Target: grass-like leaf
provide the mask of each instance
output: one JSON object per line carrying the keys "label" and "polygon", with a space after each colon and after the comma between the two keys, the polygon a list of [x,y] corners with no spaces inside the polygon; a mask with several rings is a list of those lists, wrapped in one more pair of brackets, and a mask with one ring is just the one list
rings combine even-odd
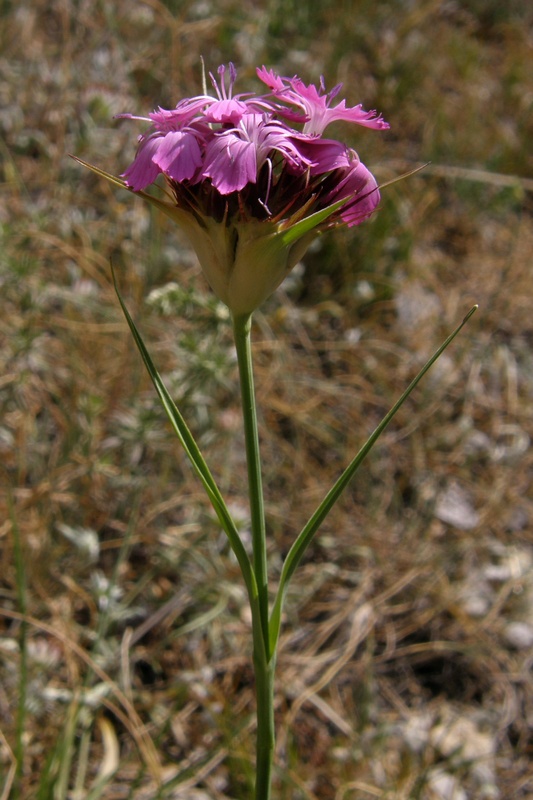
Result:
{"label": "grass-like leaf", "polygon": [[270,620],[270,644],[271,652],[275,652],[280,630],[283,603],[289,582],[294,572],[322,523],[339,498],[361,464],[389,423],[429,369],[442,354],[455,338],[476,310],[478,306],[473,306],[457,328],[452,332],[426,363],[371,435],[319,505],[294,542],[284,562],[277,593]]}
{"label": "grass-like leaf", "polygon": [[294,243],[313,230],[328,219],[335,212],[348,202],[349,198],[344,198],[317,212],[303,218],[272,235],[281,241],[285,247]]}
{"label": "grass-like leaf", "polygon": [[162,200],[147,192],[143,191],[136,191],[129,187],[124,180],[102,169],[91,164],[76,156],[71,154],[72,159],[98,176],[105,179],[115,186],[125,190],[146,200],[172,219],[184,225],[190,217],[189,215],[173,203]]}
{"label": "grass-like leaf", "polygon": [[221,525],[226,534],[240,566],[244,578],[251,602],[257,597],[257,587],[250,560],[240,537],[233,519],[228,510],[226,504],[195,440],[183,417],[173,401],[158,372],[139,332],[121,296],[116,279],[115,273],[112,266],[112,273],[115,290],[124,314],[142,358],[152,381],[173,428],[193,467],[203,485]]}

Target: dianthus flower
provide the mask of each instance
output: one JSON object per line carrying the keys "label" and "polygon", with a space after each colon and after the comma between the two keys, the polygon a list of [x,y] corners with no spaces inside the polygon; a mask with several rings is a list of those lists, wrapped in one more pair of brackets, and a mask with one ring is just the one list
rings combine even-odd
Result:
{"label": "dianthus flower", "polygon": [[[322,136],[330,122],[344,121],[380,130],[390,127],[375,111],[365,112],[360,104],[349,109],[344,100],[332,106],[342,84],[327,93],[322,79],[318,87],[304,84],[298,77],[284,78],[263,67],[256,72],[269,91],[265,94],[232,94],[237,74],[234,65],[218,67],[218,81],[210,74],[214,92],[183,100],[170,110],[159,108],[144,118],[124,113],[118,117],[149,122],[151,127],[140,137],[135,159],[122,175],[125,186],[151,200],[183,228],[197,254],[203,270],[214,292],[226,303],[234,315],[248,315],[273,292],[319,234],[326,229],[342,224],[349,226],[360,224],[376,210],[380,199],[377,182],[355,152],[339,141]],[[157,199],[143,191],[162,173],[172,196],[172,202]]]}

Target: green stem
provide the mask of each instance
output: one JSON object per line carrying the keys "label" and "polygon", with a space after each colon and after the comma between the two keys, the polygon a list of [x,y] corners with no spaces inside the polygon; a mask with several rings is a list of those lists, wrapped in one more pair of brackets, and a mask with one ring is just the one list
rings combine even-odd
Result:
{"label": "green stem", "polygon": [[234,335],[239,371],[247,464],[253,556],[252,561],[257,587],[257,602],[252,605],[253,657],[255,676],[257,708],[256,771],[255,800],[270,800],[275,736],[273,702],[275,666],[275,659],[270,649],[269,623],[268,576],[265,517],[258,430],[251,351],[251,315],[234,317]]}
{"label": "green stem", "polygon": [[275,658],[271,659],[268,663],[254,652],[254,660],[257,706],[256,772],[255,795],[255,800],[270,800],[271,794],[272,771],[275,741],[274,712],[274,692]]}
{"label": "green stem", "polygon": [[251,352],[251,314],[234,318],[234,336],[239,370],[247,465],[253,554],[253,568],[257,584],[259,610],[266,660],[270,661],[268,626],[268,584],[265,519],[258,431]]}

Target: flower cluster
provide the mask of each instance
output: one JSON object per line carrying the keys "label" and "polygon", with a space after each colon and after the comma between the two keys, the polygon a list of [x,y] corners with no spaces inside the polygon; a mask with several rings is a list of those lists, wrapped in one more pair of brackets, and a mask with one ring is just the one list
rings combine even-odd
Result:
{"label": "flower cluster", "polygon": [[390,127],[375,111],[366,112],[361,105],[346,107],[345,101],[332,105],[342,85],[327,93],[322,80],[319,87],[304,84],[298,77],[284,78],[262,66],[256,73],[268,90],[262,94],[232,94],[237,72],[232,64],[218,68],[219,81],[209,74],[216,94],[204,94],[180,101],[174,109],[158,109],[145,118],[123,113],[118,117],[151,122],[151,128],[140,137],[136,157],[123,175],[127,187],[141,193],[162,173],[174,197],[173,210],[165,209],[184,229],[196,251],[207,278],[217,295],[236,313],[249,313],[274,290],[314,239],[324,229],[341,224],[353,226],[370,217],[381,199],[376,181],[354,151],[341,142],[322,135],[332,121],[345,121],[380,130]]}
{"label": "flower cluster", "polygon": [[[344,120],[375,129],[385,129],[390,126],[373,111],[365,112],[360,105],[348,109],[344,100],[336,106],[330,106],[342,84],[326,94],[322,81],[319,90],[313,85],[306,86],[299,78],[282,78],[264,67],[257,70],[258,76],[271,91],[264,96],[232,95],[236,72],[234,65],[229,64],[229,88],[225,86],[226,67],[219,67],[220,85],[210,74],[217,97],[203,95],[183,100],[172,110],[159,108],[146,118],[122,113],[121,118],[144,119],[152,123],[152,128],[141,137],[136,158],[124,174],[127,185],[136,191],[143,190],[162,172],[176,192],[178,202],[190,203],[193,197],[201,196],[213,189],[226,200],[218,205],[226,212],[231,200],[240,214],[264,218],[280,218],[312,199],[313,210],[346,198],[337,219],[349,225],[357,224],[370,215],[379,202],[379,193],[374,177],[360,161],[356,153],[337,140],[322,138],[323,131],[333,121]],[[298,131],[290,123],[302,124]],[[238,198],[234,195],[244,192],[246,196]]]}

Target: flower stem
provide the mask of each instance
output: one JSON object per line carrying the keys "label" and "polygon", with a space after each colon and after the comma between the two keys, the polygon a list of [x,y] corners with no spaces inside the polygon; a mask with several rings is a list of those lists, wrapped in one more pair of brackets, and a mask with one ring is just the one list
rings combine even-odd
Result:
{"label": "flower stem", "polygon": [[252,562],[257,588],[257,603],[252,605],[253,651],[257,705],[256,779],[255,800],[269,800],[271,792],[271,779],[275,737],[273,703],[275,660],[270,648],[269,627],[268,573],[267,564],[266,532],[257,418],[251,352],[251,314],[234,317],[233,328],[239,371],[247,464],[253,556]]}
{"label": "flower stem", "polygon": [[265,519],[258,431],[251,353],[251,314],[234,318],[234,336],[239,370],[247,465],[253,554],[253,568],[257,583],[259,611],[266,658],[267,663],[270,659],[268,628],[268,584]]}
{"label": "flower stem", "polygon": [[274,693],[275,657],[268,662],[254,654],[254,666],[256,687],[257,709],[256,767],[255,800],[270,800],[271,794],[272,770],[275,741],[274,714]]}

